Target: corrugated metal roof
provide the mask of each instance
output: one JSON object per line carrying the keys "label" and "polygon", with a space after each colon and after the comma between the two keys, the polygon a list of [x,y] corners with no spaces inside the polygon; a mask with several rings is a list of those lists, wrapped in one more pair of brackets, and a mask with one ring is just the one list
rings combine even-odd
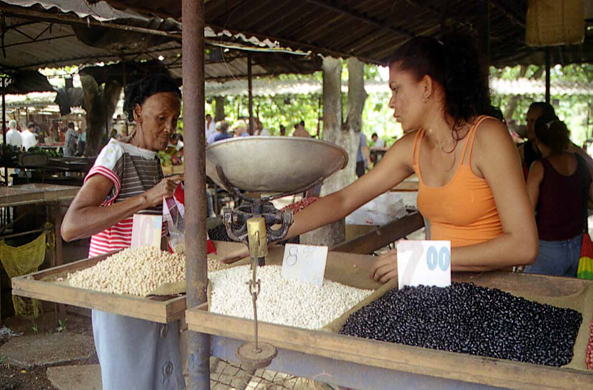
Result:
{"label": "corrugated metal roof", "polygon": [[[253,95],[258,96],[281,95],[310,94],[322,94],[322,82],[315,80],[289,80],[267,79],[258,79],[253,81]],[[505,95],[545,95],[545,79],[526,79],[508,80],[495,78],[490,80],[490,88],[494,94]],[[248,95],[247,81],[240,80],[221,83],[206,82],[206,95],[211,96],[227,96]],[[561,81],[555,81],[551,87],[551,94],[555,96],[570,95],[593,95],[593,83]],[[365,80],[365,90],[369,93],[391,93],[386,81]],[[347,93],[347,82],[342,83],[342,92]]]}
{"label": "corrugated metal roof", "polygon": [[[181,61],[180,24],[173,20],[151,19],[137,14],[114,10],[106,3],[91,5],[79,0],[0,0],[0,6],[7,29],[3,35],[4,43],[0,48],[0,69],[8,72],[20,69],[36,69],[44,67],[60,67],[68,65],[82,65],[100,62],[137,61],[144,61],[160,59],[176,78],[181,78]],[[286,73],[310,73],[320,69],[321,59],[306,53],[290,54],[285,50],[278,48],[276,43],[269,40],[260,40],[227,31],[215,31],[208,27],[204,34],[211,42],[206,46],[211,50],[220,50],[220,56],[206,59],[206,78],[222,80],[247,77],[247,52],[233,49],[237,47],[257,49],[252,55],[253,75],[276,75]],[[168,38],[157,36],[159,44],[148,48],[145,39],[153,39],[152,35],[115,30],[115,35],[134,36],[130,39],[118,43],[114,35],[91,34],[87,38],[85,25],[55,18],[74,17],[77,22],[87,18],[111,22],[103,25],[113,26],[113,20],[122,25],[154,29],[176,35]],[[92,41],[96,36],[103,41],[90,46],[80,41]],[[263,54],[263,50],[274,52]]]}
{"label": "corrugated metal roof", "polygon": [[[422,35],[436,36],[442,31],[441,26],[460,31],[478,30],[486,13],[485,4],[490,3],[490,27],[491,63],[496,66],[504,66],[522,64],[544,64],[544,50],[528,47],[525,43],[525,25],[528,0],[430,0],[343,0],[338,2],[326,0],[210,0],[205,2],[205,23],[216,30],[226,29],[234,33],[243,32],[247,37],[268,38],[292,49],[309,50],[326,55],[347,57],[355,56],[365,61],[385,64],[397,47],[413,36]],[[92,3],[106,1],[115,7],[181,19],[181,0],[86,0]],[[593,62],[593,30],[588,30],[585,43],[581,45],[559,46],[552,49],[552,63],[562,63]],[[587,12],[591,12],[592,6],[588,4]]]}

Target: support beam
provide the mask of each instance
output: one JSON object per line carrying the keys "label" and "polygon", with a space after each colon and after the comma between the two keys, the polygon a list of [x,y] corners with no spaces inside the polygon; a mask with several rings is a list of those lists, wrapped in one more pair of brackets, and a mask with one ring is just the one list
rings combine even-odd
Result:
{"label": "support beam", "polygon": [[546,47],[545,50],[545,99],[546,103],[550,104],[550,82],[551,60],[551,51],[549,47]]}
{"label": "support beam", "polygon": [[254,130],[253,107],[253,100],[252,65],[252,56],[250,52],[248,52],[247,64],[248,66],[248,98],[249,120],[249,126],[248,131],[250,136],[254,135]]}
{"label": "support beam", "polygon": [[[2,89],[3,87],[2,96],[2,130],[3,144],[5,145],[7,144],[6,135],[6,104],[5,95],[6,81],[6,77],[2,77]],[[4,167],[5,181],[5,185],[8,186],[8,168]]]}
{"label": "support beam", "polygon": [[[205,109],[204,58],[204,33],[205,21],[204,0],[182,0],[182,15],[184,22],[182,31],[184,115],[186,164],[185,175],[186,197],[186,277],[187,307],[191,308],[207,302],[207,286],[208,282],[206,240],[207,236],[205,153]],[[209,364],[210,352],[209,335],[190,331],[188,346],[189,368],[189,390],[210,389],[210,368]]]}
{"label": "support beam", "polygon": [[392,23],[386,22],[388,23],[379,20],[362,14],[355,11],[350,10],[346,7],[338,5],[321,0],[307,0],[308,2],[316,5],[339,13],[348,17],[356,19],[365,23],[373,24],[381,30],[386,29],[391,31],[399,35],[409,38],[412,38],[416,35],[404,29],[397,27]]}
{"label": "support beam", "polygon": [[524,18],[523,18],[511,10],[504,4],[499,0],[491,0],[491,5],[498,9],[502,13],[513,23],[525,29],[526,25]]}

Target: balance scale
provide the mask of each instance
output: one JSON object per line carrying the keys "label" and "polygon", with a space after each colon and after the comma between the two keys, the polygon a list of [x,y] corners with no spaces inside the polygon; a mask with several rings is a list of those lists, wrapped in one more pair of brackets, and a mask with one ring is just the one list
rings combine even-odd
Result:
{"label": "balance scale", "polygon": [[[216,142],[206,148],[206,173],[216,184],[241,200],[240,205],[234,209],[224,208],[223,212],[225,227],[230,238],[236,241],[245,243],[250,250],[252,277],[249,283],[249,290],[252,297],[254,313],[254,341],[242,344],[235,352],[240,361],[250,369],[258,369],[268,367],[277,354],[276,348],[270,344],[258,342],[257,298],[261,287],[260,281],[257,277],[257,266],[265,266],[265,258],[268,253],[268,244],[285,238],[293,221],[292,210],[280,211],[273,206],[272,200],[303,192],[321,183],[328,177],[337,171],[346,167],[348,162],[348,154],[344,149],[332,143],[308,138],[286,137],[250,137],[232,139]],[[244,196],[243,192],[256,192],[268,194],[264,197],[255,199]]]}

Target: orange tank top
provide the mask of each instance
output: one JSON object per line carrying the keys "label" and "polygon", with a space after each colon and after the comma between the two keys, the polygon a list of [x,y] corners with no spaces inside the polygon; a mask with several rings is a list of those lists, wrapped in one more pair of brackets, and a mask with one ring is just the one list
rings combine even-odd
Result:
{"label": "orange tank top", "polygon": [[[486,180],[478,177],[471,170],[471,158],[476,129],[487,116],[480,116],[467,135],[460,164],[455,174],[449,183],[441,187],[427,187],[423,181],[419,164],[422,142],[425,134],[424,130],[419,130],[415,137],[413,147],[413,168],[419,179],[417,206],[422,215],[431,222],[431,240],[451,240],[451,247],[458,247],[478,244],[495,238],[503,234],[501,223],[492,192]],[[466,151],[468,155],[467,164],[465,161]]]}

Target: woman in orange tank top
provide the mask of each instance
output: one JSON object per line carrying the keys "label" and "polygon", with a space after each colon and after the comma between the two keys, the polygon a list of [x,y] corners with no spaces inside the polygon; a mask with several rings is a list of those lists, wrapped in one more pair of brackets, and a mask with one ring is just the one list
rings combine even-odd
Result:
{"label": "woman in orange tank top", "polygon": [[[375,168],[349,186],[318,201],[295,216],[295,222],[289,232],[289,238],[342,218],[369,201],[392,188],[415,172],[419,178],[418,209],[432,224],[432,239],[452,241],[452,271],[476,271],[493,270],[532,263],[537,256],[538,239],[534,216],[525,187],[518,152],[507,129],[499,120],[486,116],[491,110],[486,75],[481,67],[475,42],[468,37],[450,35],[440,41],[427,37],[414,38],[398,49],[390,64],[389,84],[392,95],[389,105],[394,111],[394,117],[402,125],[405,135],[394,144]],[[397,276],[397,253],[393,251],[375,260],[370,276],[383,283]]]}

